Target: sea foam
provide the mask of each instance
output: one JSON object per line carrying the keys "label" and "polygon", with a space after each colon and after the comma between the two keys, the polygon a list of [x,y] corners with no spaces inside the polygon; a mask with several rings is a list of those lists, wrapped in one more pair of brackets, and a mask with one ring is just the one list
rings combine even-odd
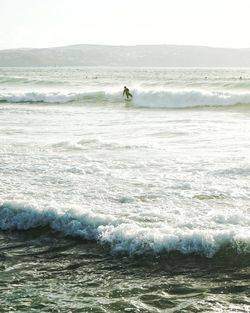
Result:
{"label": "sea foam", "polygon": [[148,225],[141,225],[125,218],[118,218],[110,215],[98,214],[91,211],[78,212],[72,210],[65,212],[56,210],[52,208],[37,208],[12,202],[2,202],[0,206],[0,229],[3,231],[12,231],[29,230],[44,226],[52,231],[58,232],[65,236],[77,237],[86,240],[93,240],[102,245],[108,245],[113,252],[121,252],[130,254],[159,253],[165,252],[178,251],[184,254],[195,253],[203,255],[207,257],[211,257],[222,248],[229,245],[240,253],[250,253],[250,234],[239,230],[223,228],[217,230],[213,229],[189,229],[184,227],[177,229],[168,225],[163,225],[159,227]]}
{"label": "sea foam", "polygon": [[[138,89],[131,90],[133,97],[129,103],[132,106],[138,107],[161,108],[183,108],[205,106],[229,106],[239,104],[250,104],[250,93],[236,93],[221,91],[195,90],[183,89],[184,90],[168,89]],[[0,102],[17,103],[54,103],[58,104],[63,103],[74,103],[72,102],[85,103],[119,103],[123,101],[122,92],[116,88],[112,89],[108,88],[107,89],[97,90],[91,90],[74,92],[68,91],[36,91],[20,92],[16,91],[2,92],[0,94]]]}

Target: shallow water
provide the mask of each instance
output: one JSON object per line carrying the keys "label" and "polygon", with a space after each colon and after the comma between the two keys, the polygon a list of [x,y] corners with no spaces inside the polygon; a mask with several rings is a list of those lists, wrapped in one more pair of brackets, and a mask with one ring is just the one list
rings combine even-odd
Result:
{"label": "shallow water", "polygon": [[91,242],[61,238],[53,235],[44,229],[40,229],[35,232],[6,234],[1,237],[1,294],[2,312],[18,311],[23,312],[117,312],[249,312],[249,257],[240,258],[226,250],[223,256],[218,255],[212,259],[203,258],[196,255],[182,255],[178,253],[173,253],[155,256],[150,255],[132,256],[110,254],[108,249],[104,249]]}

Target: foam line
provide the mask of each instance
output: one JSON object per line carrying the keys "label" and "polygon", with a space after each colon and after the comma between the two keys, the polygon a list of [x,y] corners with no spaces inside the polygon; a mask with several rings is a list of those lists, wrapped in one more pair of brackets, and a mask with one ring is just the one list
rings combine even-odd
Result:
{"label": "foam line", "polygon": [[211,257],[226,245],[230,245],[240,253],[250,253],[250,234],[232,229],[200,229],[196,230],[186,229],[176,229],[166,225],[166,227],[143,226],[130,220],[115,218],[110,215],[96,214],[90,211],[81,213],[74,211],[61,212],[52,208],[48,209],[41,209],[21,204],[10,202],[3,202],[0,206],[0,230],[4,231],[23,230],[33,229],[39,227],[48,227],[53,231],[59,232],[65,236],[77,237],[89,240],[94,240],[102,245],[109,245],[114,252],[124,252],[132,255],[136,254],[169,252],[172,251],[178,251],[184,254],[195,253]]}
{"label": "foam line", "polygon": [[[237,93],[213,91],[195,90],[152,90],[136,89],[132,91],[134,97],[131,102],[131,105],[139,107],[160,108],[180,108],[202,106],[224,106],[240,104],[250,104],[250,93]],[[75,92],[42,91],[22,92],[0,92],[0,102],[17,103],[54,103],[85,102],[92,102],[101,103],[106,102],[115,103],[123,101],[122,94],[117,90],[112,90],[108,89],[106,90],[102,90]]]}

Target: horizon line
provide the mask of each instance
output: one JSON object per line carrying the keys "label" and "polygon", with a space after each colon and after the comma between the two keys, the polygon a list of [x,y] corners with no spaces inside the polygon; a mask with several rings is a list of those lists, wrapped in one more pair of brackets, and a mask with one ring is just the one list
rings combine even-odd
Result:
{"label": "horizon line", "polygon": [[248,48],[244,48],[226,47],[210,46],[206,45],[192,44],[97,44],[81,43],[79,44],[71,44],[55,46],[41,47],[26,47],[4,48],[0,48],[0,51],[9,50],[37,50],[46,49],[61,48],[79,46],[93,46],[114,47],[130,47],[149,46],[164,46],[193,47],[205,48],[216,49],[221,49],[242,50],[246,50],[250,49],[250,47]]}

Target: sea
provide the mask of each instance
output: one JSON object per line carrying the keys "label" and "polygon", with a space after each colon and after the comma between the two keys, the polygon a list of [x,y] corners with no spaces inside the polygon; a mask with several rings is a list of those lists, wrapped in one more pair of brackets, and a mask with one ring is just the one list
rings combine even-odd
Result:
{"label": "sea", "polygon": [[[250,68],[169,68],[69,67],[9,68],[1,67],[0,72],[0,313],[23,312],[50,312],[65,313],[84,312],[107,313],[117,312],[174,313],[211,312],[222,313],[250,312]],[[134,98],[127,99],[122,95],[124,86],[129,88]]]}

